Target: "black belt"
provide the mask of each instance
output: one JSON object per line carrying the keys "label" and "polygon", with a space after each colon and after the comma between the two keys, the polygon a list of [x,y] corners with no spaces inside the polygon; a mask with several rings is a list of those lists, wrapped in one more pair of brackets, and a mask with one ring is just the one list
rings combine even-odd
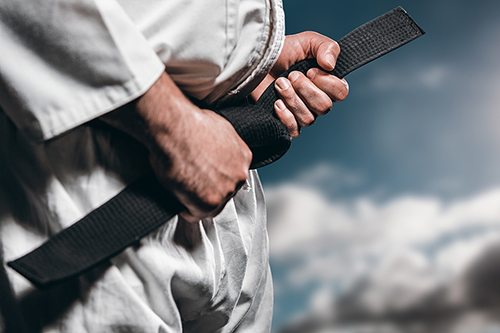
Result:
{"label": "black belt", "polygon": [[[8,264],[38,287],[46,287],[79,275],[114,256],[156,229],[185,208],[166,190],[158,183],[153,175],[149,175],[132,184],[110,200],[30,253]],[[402,8],[399,7],[357,28],[338,41],[341,51],[334,70],[330,73],[340,78],[363,65],[403,45],[425,33]],[[257,168],[276,161],[288,150],[291,140],[290,134],[285,125],[278,120],[274,113],[274,102],[278,99],[273,82],[255,104],[245,102],[235,106],[214,110],[231,122],[237,132],[248,145],[254,154],[251,168]],[[312,67],[319,67],[313,58],[297,63],[280,76],[287,76],[291,71],[298,70],[304,73]]]}

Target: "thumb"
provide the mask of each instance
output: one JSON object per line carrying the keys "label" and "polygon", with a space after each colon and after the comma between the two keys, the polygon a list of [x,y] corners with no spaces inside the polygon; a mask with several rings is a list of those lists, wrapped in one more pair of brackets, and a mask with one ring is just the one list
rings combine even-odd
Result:
{"label": "thumb", "polygon": [[326,71],[330,71],[334,69],[336,62],[336,60],[340,52],[340,48],[339,44],[335,41],[323,35],[313,32],[309,32],[306,36],[307,40],[305,41],[308,47],[309,52],[308,57],[316,59],[320,67]]}

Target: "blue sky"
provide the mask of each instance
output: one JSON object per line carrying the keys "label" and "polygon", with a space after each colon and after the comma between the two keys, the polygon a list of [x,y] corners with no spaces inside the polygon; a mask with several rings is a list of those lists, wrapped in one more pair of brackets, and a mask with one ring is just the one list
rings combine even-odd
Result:
{"label": "blue sky", "polygon": [[500,33],[500,3],[493,1],[330,1],[312,0],[306,1],[284,0],[288,35],[310,29],[338,39],[357,26],[399,5],[403,6],[427,32],[425,36],[347,76],[351,89],[349,97],[343,103],[337,103],[327,117],[320,118],[313,127],[305,129],[301,137],[293,142],[292,148],[282,161],[261,170],[261,177],[265,183],[279,182],[314,165],[320,161],[335,164],[360,173],[367,179],[361,191],[382,189],[389,196],[399,193],[439,194],[451,198],[482,190],[500,182],[500,175],[497,171],[500,166],[500,115],[497,111],[500,91]]}
{"label": "blue sky", "polygon": [[[306,321],[323,308],[342,317],[339,307],[346,298],[359,305],[352,311],[366,314],[376,308],[379,314],[398,305],[410,313],[419,306],[421,300],[443,290],[453,294],[469,281],[470,271],[484,259],[485,253],[496,253],[495,246],[500,240],[500,58],[500,1],[366,1],[284,0],[287,35],[310,29],[338,39],[356,27],[397,6],[403,6],[428,34],[347,76],[350,87],[350,96],[295,139],[290,150],[280,161],[259,170],[269,202],[270,215],[271,261],[276,283],[275,332],[291,320]],[[398,303],[387,294],[395,284],[407,292]],[[472,300],[465,298],[451,304],[468,310]],[[340,323],[327,319],[340,332],[344,332]],[[412,276],[420,276],[424,284],[413,281]],[[395,283],[388,275],[401,277]],[[461,314],[455,320],[465,320]]]}

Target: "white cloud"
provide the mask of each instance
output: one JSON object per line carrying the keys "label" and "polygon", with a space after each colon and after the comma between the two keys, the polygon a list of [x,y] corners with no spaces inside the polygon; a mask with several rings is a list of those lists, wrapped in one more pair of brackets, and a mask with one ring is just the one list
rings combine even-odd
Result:
{"label": "white cloud", "polygon": [[[410,196],[396,198],[380,204],[369,197],[359,197],[346,202],[336,202],[323,196],[320,183],[342,181],[343,175],[340,168],[324,166],[320,167],[322,181],[307,185],[303,181],[286,183],[265,189],[270,212],[270,222],[269,229],[272,260],[279,263],[294,262],[287,267],[289,273],[286,279],[277,281],[278,290],[289,292],[295,288],[299,289],[312,283],[318,288],[309,301],[311,313],[330,304],[328,310],[331,314],[336,313],[338,318],[363,317],[399,318],[403,315],[418,318],[425,329],[417,332],[433,332],[426,323],[426,306],[446,314],[446,327],[470,319],[475,306],[474,288],[482,278],[481,273],[477,278],[472,272],[496,244],[500,244],[500,188],[450,203],[444,203],[439,198]],[[480,311],[481,327],[487,322],[484,311]],[[329,326],[342,327],[334,320]],[[494,306],[500,306],[500,297]]]}

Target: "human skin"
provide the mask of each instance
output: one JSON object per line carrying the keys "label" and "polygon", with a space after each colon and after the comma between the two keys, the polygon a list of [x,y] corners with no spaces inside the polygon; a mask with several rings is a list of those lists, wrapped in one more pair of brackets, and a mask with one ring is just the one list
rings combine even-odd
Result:
{"label": "human skin", "polygon": [[[251,94],[252,99],[257,100],[267,87],[276,79],[275,87],[280,97],[274,104],[276,113],[280,119],[288,128],[293,138],[299,137],[301,127],[306,127],[312,125],[317,117],[328,113],[333,106],[332,102],[343,101],[347,96],[349,91],[347,82],[325,72],[334,69],[335,63],[340,51],[340,47],[336,42],[325,36],[314,32],[305,32],[286,37],[283,49],[276,63],[270,72],[257,88]],[[291,72],[287,78],[276,78],[294,64],[307,58],[315,58],[322,69],[314,68],[309,70],[306,75],[298,71]]]}
{"label": "human skin", "polygon": [[[174,194],[187,209],[179,215],[189,222],[196,222],[204,218],[216,216],[244,183],[247,178],[252,154],[245,142],[241,139],[228,121],[210,110],[200,109],[188,100],[167,74],[163,73],[146,93],[133,102],[102,117],[103,120],[133,136],[148,148],[150,155],[150,163],[158,179],[164,187]],[[299,72],[293,72],[286,78],[280,78],[275,85],[280,98],[275,104],[275,110],[279,118],[288,128],[295,139],[300,133],[300,127],[310,126],[318,116],[325,114],[332,108],[332,101],[341,101],[348,95],[347,83],[319,69],[312,69],[307,72],[307,76]],[[332,71],[340,50],[338,44],[329,38],[311,31],[286,37],[283,50],[271,71],[262,82],[251,94],[252,98],[257,99],[274,79],[296,62],[309,58],[316,58],[320,66],[327,71]]]}

